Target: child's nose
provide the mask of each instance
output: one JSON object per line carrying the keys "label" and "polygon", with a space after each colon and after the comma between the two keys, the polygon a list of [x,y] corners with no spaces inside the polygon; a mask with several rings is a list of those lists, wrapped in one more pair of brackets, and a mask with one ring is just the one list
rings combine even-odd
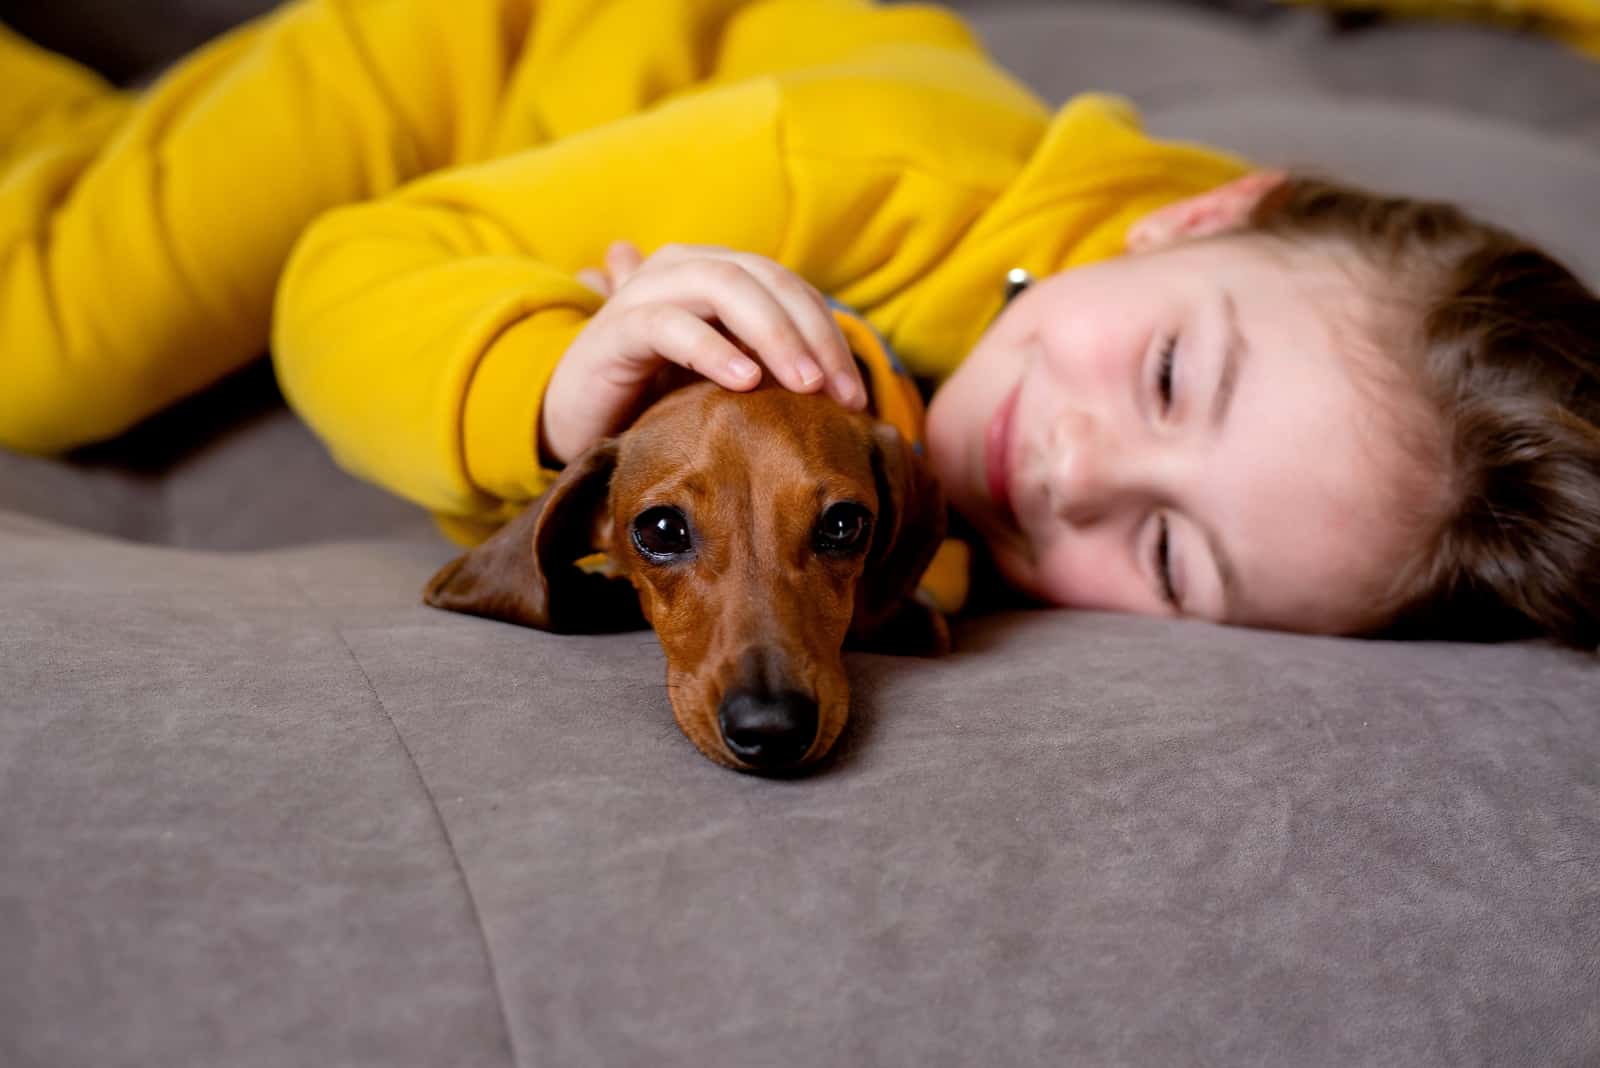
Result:
{"label": "child's nose", "polygon": [[1118,450],[1109,442],[1096,420],[1086,412],[1068,410],[1061,413],[1052,425],[1046,442],[1045,485],[1053,511],[1064,520],[1075,525],[1088,525],[1101,518],[1113,505],[1121,489],[1117,458]]}

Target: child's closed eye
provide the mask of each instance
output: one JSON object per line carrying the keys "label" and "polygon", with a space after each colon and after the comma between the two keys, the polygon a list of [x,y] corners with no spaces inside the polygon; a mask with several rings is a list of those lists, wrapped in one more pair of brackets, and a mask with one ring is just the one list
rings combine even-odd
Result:
{"label": "child's closed eye", "polygon": [[1166,514],[1161,514],[1157,520],[1157,534],[1154,547],[1153,571],[1158,581],[1162,598],[1174,611],[1181,611],[1180,600],[1173,575],[1169,524]]}
{"label": "child's closed eye", "polygon": [[1160,404],[1160,411],[1163,416],[1170,412],[1173,402],[1174,382],[1179,336],[1174,333],[1167,336],[1162,345],[1157,364],[1156,389]]}

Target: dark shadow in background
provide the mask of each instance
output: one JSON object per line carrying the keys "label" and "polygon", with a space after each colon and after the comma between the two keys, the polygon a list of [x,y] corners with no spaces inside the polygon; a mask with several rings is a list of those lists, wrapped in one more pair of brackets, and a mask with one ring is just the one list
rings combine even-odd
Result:
{"label": "dark shadow in background", "polygon": [[84,63],[121,86],[148,75],[237,24],[278,6],[274,0],[85,0],[0,0],[0,22],[39,44]]}

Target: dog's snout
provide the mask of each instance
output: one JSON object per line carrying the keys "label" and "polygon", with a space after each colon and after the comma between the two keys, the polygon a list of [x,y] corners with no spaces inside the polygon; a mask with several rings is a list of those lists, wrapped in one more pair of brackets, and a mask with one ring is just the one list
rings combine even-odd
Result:
{"label": "dog's snout", "polygon": [[724,741],[732,754],[749,766],[760,769],[779,769],[797,764],[810,749],[817,735],[819,718],[817,701],[810,696],[791,690],[769,693],[750,688],[738,688],[725,695],[719,709],[719,722]]}

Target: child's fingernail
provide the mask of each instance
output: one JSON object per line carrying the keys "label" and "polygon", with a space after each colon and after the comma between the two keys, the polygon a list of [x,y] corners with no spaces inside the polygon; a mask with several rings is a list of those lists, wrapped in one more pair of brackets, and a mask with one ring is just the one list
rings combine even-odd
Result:
{"label": "child's fingernail", "polygon": [[833,383],[836,394],[845,405],[854,406],[859,404],[862,399],[860,391],[852,377],[842,372],[834,376]]}
{"label": "child's fingernail", "polygon": [[728,373],[738,381],[748,381],[759,375],[759,367],[752,361],[740,354],[729,358],[726,365]]}
{"label": "child's fingernail", "polygon": [[818,383],[823,378],[823,372],[811,359],[802,357],[796,364],[796,371],[803,385],[810,387]]}

